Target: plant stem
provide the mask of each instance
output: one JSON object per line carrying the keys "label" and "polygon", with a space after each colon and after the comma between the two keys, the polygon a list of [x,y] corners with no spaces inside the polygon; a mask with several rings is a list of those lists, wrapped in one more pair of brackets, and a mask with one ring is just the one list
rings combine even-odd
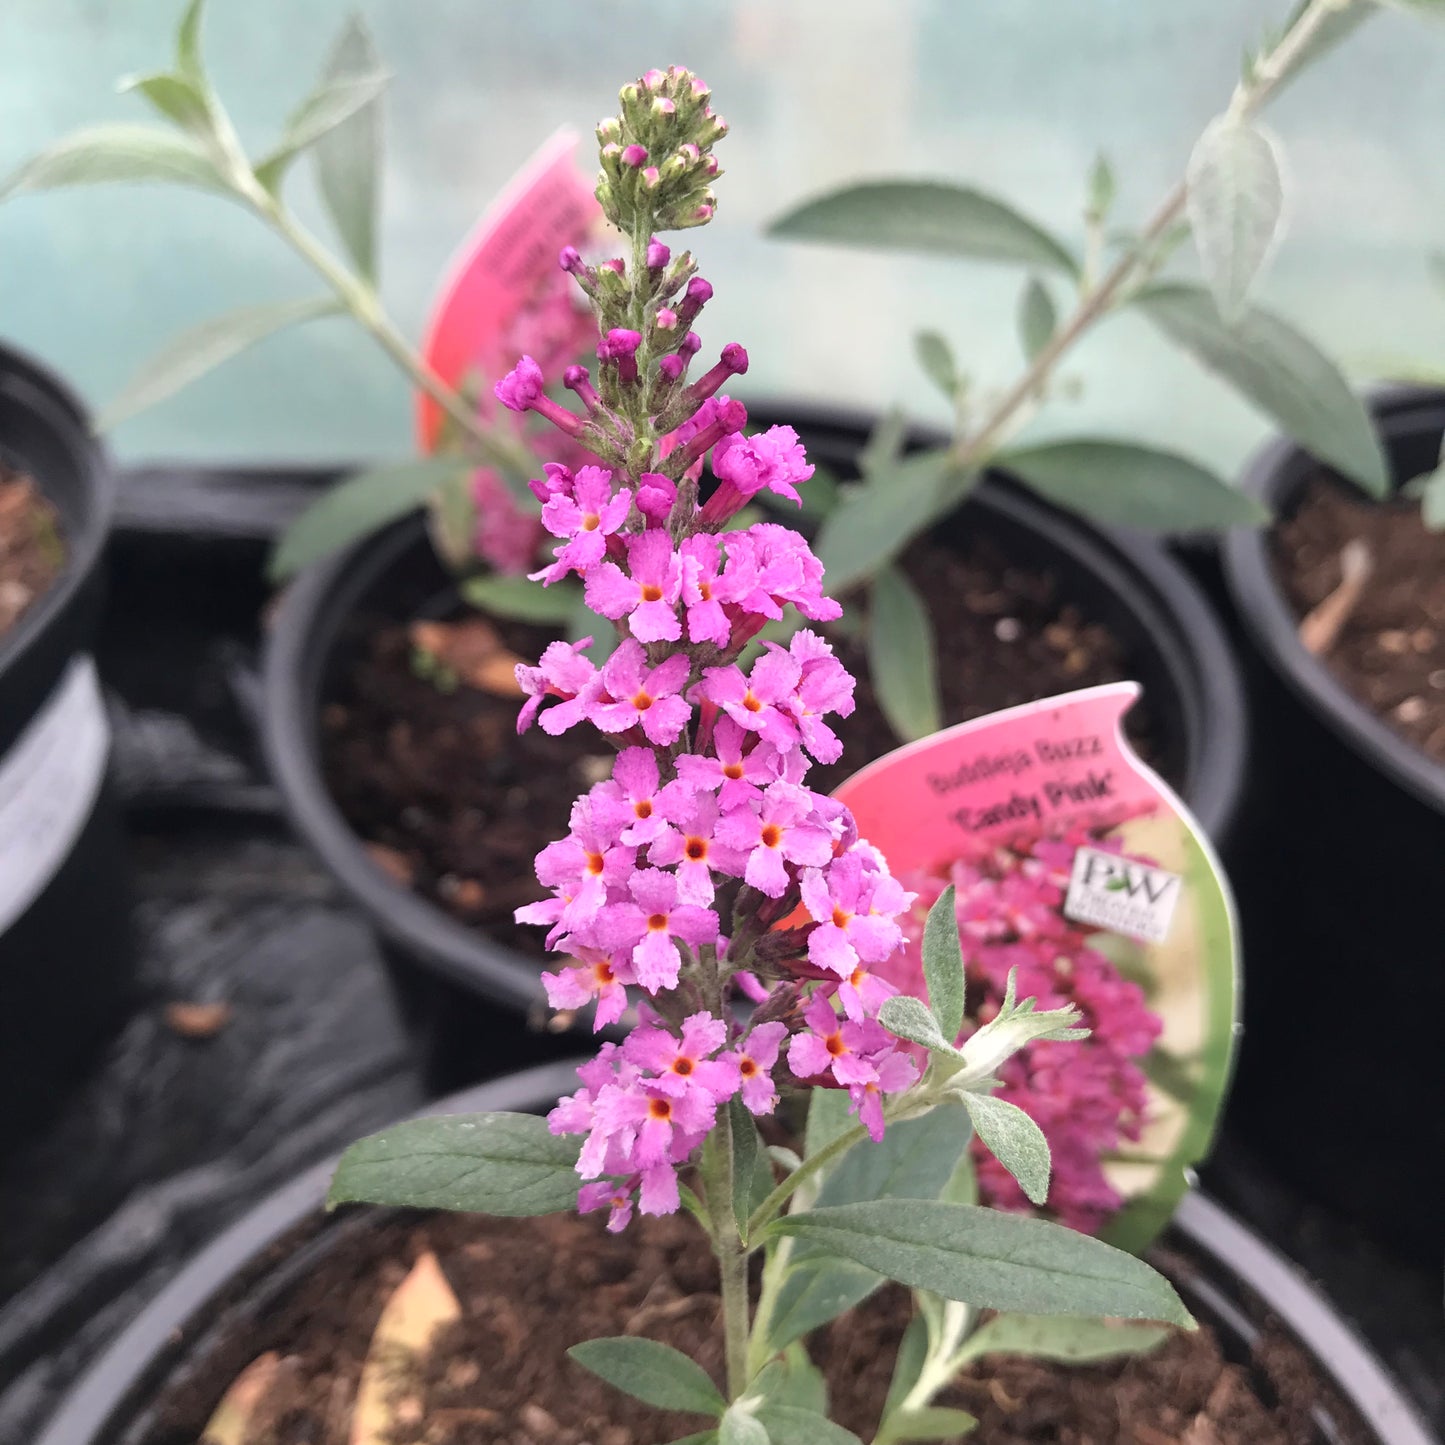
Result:
{"label": "plant stem", "polygon": [[526,475],[535,465],[535,457],[522,444],[489,427],[461,395],[451,388],[410,345],[383,309],[375,290],[340,263],[283,205],[253,178],[241,190],[245,200],[328,284],[353,318],[368,331],[409,380],[435,402],[462,431],[472,449],[488,464],[517,475]]}
{"label": "plant stem", "polygon": [[[988,461],[1019,412],[1041,393],[1059,361],[1091,326],[1109,311],[1122,289],[1130,282],[1150,272],[1150,248],[1184,213],[1188,188],[1182,180],[1174,186],[1144,228],[1137,245],[1120,257],[1095,285],[1087,275],[1076,309],[1043,347],[1017,382],[999,399],[973,431],[959,437],[950,449],[950,467],[956,472],[969,474]],[[1313,0],[1278,44],[1256,63],[1249,77],[1237,86],[1226,113],[1233,119],[1245,120],[1261,108],[1302,58],[1323,24],[1347,10],[1359,0]]]}
{"label": "plant stem", "polygon": [[712,1218],[715,1252],[719,1262],[728,1394],[730,1400],[737,1400],[746,1390],[749,1378],[748,1358],[750,1329],[749,1312],[748,1265],[749,1252],[742,1240],[733,1211],[733,1192],[734,1146],[731,1113],[725,1104],[719,1111],[717,1158],[715,1176],[708,1187],[708,1203]]}

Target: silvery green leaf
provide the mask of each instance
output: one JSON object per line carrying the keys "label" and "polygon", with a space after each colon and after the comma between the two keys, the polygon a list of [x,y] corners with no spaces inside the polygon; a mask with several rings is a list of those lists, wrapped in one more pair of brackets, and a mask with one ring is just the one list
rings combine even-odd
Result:
{"label": "silvery green leaf", "polygon": [[921,1116],[890,1124],[881,1141],[864,1140],[855,1145],[828,1174],[817,1199],[820,1206],[890,1198],[937,1198],[949,1181],[957,1163],[966,1150],[972,1133],[966,1112],[953,1104],[944,1104]]}
{"label": "silvery green leaf", "polygon": [[796,1341],[784,1350],[783,1361],[785,1368],[783,1376],[767,1393],[775,1403],[791,1406],[818,1414],[827,1414],[828,1392],[825,1378],[810,1359],[804,1346]]}
{"label": "silvery green leaf", "polygon": [[919,1380],[929,1349],[929,1332],[926,1319],[921,1312],[915,1312],[911,1318],[902,1338],[895,1356],[894,1367],[882,1414],[885,1421],[900,1405]]}
{"label": "silvery green leaf", "polygon": [[176,69],[179,74],[193,81],[202,82],[204,77],[204,69],[201,51],[201,31],[205,4],[205,0],[191,0],[184,12],[177,32]]}
{"label": "silvery green leaf", "polygon": [[355,1143],[346,1150],[336,1170],[327,1199],[328,1208],[353,1202],[483,1213],[509,1217],[539,1215],[573,1208],[579,1186],[575,1170],[579,1142],[552,1134],[540,1115],[494,1113],[473,1115],[445,1115],[406,1121]]}
{"label": "silvery green leaf", "polygon": [[161,114],[185,130],[200,137],[209,137],[212,131],[211,112],[206,94],[200,84],[186,77],[166,72],[127,77],[119,82],[118,88],[122,93],[131,92],[139,93]]}
{"label": "silvery green leaf", "polygon": [[862,1445],[857,1436],[819,1413],[780,1403],[764,1402],[758,1412],[758,1419],[766,1429],[766,1437],[772,1445]]}
{"label": "silvery green leaf", "polygon": [[771,1445],[769,1432],[758,1418],[751,1402],[740,1401],[729,1407],[720,1421],[717,1436],[720,1445]]}
{"label": "silvery green leaf", "polygon": [[1102,1319],[1052,1315],[1046,1316],[1002,1313],[989,1320],[970,1336],[964,1348],[970,1359],[997,1352],[1070,1363],[1083,1363],[1149,1352],[1169,1337],[1170,1331],[1158,1326],[1114,1323]]}
{"label": "silvery green leaf", "polygon": [[814,1156],[854,1126],[856,1122],[850,1112],[850,1100],[843,1090],[815,1088],[810,1093],[805,1133],[805,1159]]}
{"label": "silvery green leaf", "polygon": [[774,1350],[781,1349],[833,1320],[865,1299],[883,1283],[882,1276],[850,1261],[812,1253],[791,1269],[779,1292],[768,1327],[768,1344]]}
{"label": "silvery green leaf", "polygon": [[210,319],[180,333],[138,371],[99,416],[96,430],[104,431],[171,396],[204,375],[264,339],[288,327],[338,312],[340,304],[330,296],[299,301],[279,302],[240,308]]}
{"label": "silvery green leaf", "polygon": [[881,181],[849,185],[809,201],[771,223],[769,233],[788,239],[926,253],[1035,266],[1074,275],[1078,266],[1065,245],[1007,204],[970,187],[924,181]]}
{"label": "silvery green leaf", "polygon": [[965,975],[956,912],[956,889],[951,883],[930,909],[926,919],[922,945],[922,957],[930,1007],[942,1037],[950,1042],[956,1039],[962,1027],[965,1008]]}
{"label": "silvery green leaf", "polygon": [[1282,187],[1277,157],[1269,137],[1253,123],[1224,115],[1210,122],[1195,145],[1186,170],[1187,209],[1203,271],[1224,321],[1236,320],[1278,234],[1282,211]]}
{"label": "silvery green leaf", "polygon": [[1106,439],[1080,437],[999,453],[996,465],[1010,472],[1052,502],[1107,525],[1165,532],[1217,531],[1232,526],[1254,526],[1269,521],[1269,512],[1260,502],[1189,459],[1154,447]]}
{"label": "silvery green leaf", "polygon": [[1035,277],[1030,277],[1021,294],[1018,321],[1020,341],[1026,359],[1031,360],[1052,340],[1057,324],[1055,307],[1047,288]]}
{"label": "silvery green leaf", "polygon": [[1036,1205],[1044,1205],[1048,1193],[1051,1164],[1049,1144],[1037,1123],[1020,1108],[994,1095],[965,1091],[961,1097],[981,1141],[1016,1180],[1030,1201]]}
{"label": "silvery green leaf", "polygon": [[1088,178],[1086,212],[1090,219],[1097,224],[1102,222],[1112,209],[1116,194],[1116,179],[1112,168],[1106,156],[1101,153],[1095,159]]}
{"label": "silvery green leaf", "polygon": [[927,609],[906,574],[896,565],[890,564],[877,571],[869,596],[868,633],[869,674],[880,708],[897,735],[907,743],[936,733],[942,725],[942,708],[937,673],[934,633]]}
{"label": "silvery green leaf", "polygon": [[747,1243],[748,1221],[755,1206],[754,1197],[760,1157],[766,1169],[766,1158],[762,1153],[761,1143],[753,1117],[740,1097],[736,1095],[726,1104],[730,1114],[732,1145],[732,1203],[735,1217],[743,1242]]}
{"label": "silvery green leaf", "polygon": [[950,1041],[945,1039],[932,1012],[921,1000],[905,995],[898,995],[884,1001],[879,1010],[878,1019],[884,1028],[896,1036],[920,1045],[933,1053],[955,1062],[963,1057]]}
{"label": "silvery green leaf", "polygon": [[[276,190],[290,162],[304,150],[351,122],[363,112],[370,112],[347,140],[353,146],[369,143],[370,149],[365,167],[359,164],[360,155],[349,156],[347,161],[357,167],[347,183],[358,184],[364,174],[372,193],[346,197],[356,214],[347,213],[349,230],[361,219],[360,206],[368,206],[367,223],[374,226],[377,113],[374,106],[390,79],[372,50],[369,35],[359,21],[352,20],[341,37],[318,84],[288,120],[280,142],[256,167],[257,178],[270,190]],[[327,189],[326,164],[322,162],[323,194],[334,214],[332,198]],[[374,256],[368,253],[366,265],[352,252],[365,275]],[[341,231],[350,252],[353,236]],[[374,239],[368,231],[367,245],[374,245]],[[362,62],[369,62],[369,69],[359,68]],[[359,231],[354,231],[354,239],[361,239]],[[333,150],[332,160],[341,159]]]}
{"label": "silvery green leaf", "polygon": [[960,379],[951,348],[941,333],[931,330],[918,332],[914,339],[915,356],[924,372],[951,403],[956,397],[959,389]]}
{"label": "silvery green leaf", "polygon": [[268,576],[274,581],[284,580],[302,568],[363,537],[417,508],[427,497],[467,467],[457,458],[431,457],[378,467],[352,475],[328,490],[285,530],[268,562]]}
{"label": "silvery green leaf", "polygon": [[576,1363],[618,1389],[658,1408],[720,1417],[728,1406],[707,1373],[689,1357],[665,1344],[642,1337],[624,1336],[592,1339],[573,1346],[566,1352]]}
{"label": "silvery green leaf", "polygon": [[[995,1018],[971,1035],[961,1048],[965,1070],[958,1078],[959,1087],[994,1077],[1003,1063],[1024,1047],[1036,1041],[1077,1041],[1088,1037],[1089,1030],[1078,1027],[1080,1014],[1071,1006],[1041,1012],[1037,1010],[1035,1000],[1029,999],[1016,1006],[1014,999],[1016,969],[1010,971],[1005,998]],[[886,1023],[880,1009],[879,1020]]]}
{"label": "silvery green leaf", "polygon": [[767,1227],[771,1234],[795,1237],[883,1274],[910,1287],[978,1307],[1032,1314],[1069,1314],[1157,1320],[1191,1326],[1193,1322],[1170,1284],[1141,1260],[1094,1239],[1045,1220],[1019,1216],[987,1208],[926,1200],[899,1199],[843,1205],[782,1216]]}
{"label": "silvery green leaf", "polygon": [[872,429],[859,455],[859,468],[865,478],[873,472],[896,465],[903,457],[908,431],[908,419],[906,413],[895,407],[882,414]]}
{"label": "silvery green leaf", "polygon": [[914,1409],[896,1412],[888,1419],[888,1437],[891,1441],[910,1442],[953,1440],[971,1433],[978,1423],[977,1419],[966,1411],[950,1407],[925,1406]]}
{"label": "silvery green leaf", "polygon": [[1363,486],[1379,498],[1389,491],[1388,469],[1370,415],[1333,362],[1288,322],[1257,307],[1247,307],[1234,325],[1225,325],[1208,291],[1186,283],[1170,283],[1144,290],[1134,303],[1152,323],[1276,422],[1303,448]]}
{"label": "silvery green leaf", "polygon": [[[582,588],[577,583],[563,582],[546,587],[522,577],[487,574],[470,578],[461,584],[462,595],[469,604],[496,617],[544,624],[565,625],[583,601]],[[595,614],[588,613],[594,627],[596,622]]]}
{"label": "silvery green leaf", "polygon": [[166,131],[136,125],[108,124],[82,129],[56,142],[22,164],[0,184],[0,199],[24,192],[112,182],[155,182],[186,185],[225,194],[231,190],[210,158],[192,139]]}

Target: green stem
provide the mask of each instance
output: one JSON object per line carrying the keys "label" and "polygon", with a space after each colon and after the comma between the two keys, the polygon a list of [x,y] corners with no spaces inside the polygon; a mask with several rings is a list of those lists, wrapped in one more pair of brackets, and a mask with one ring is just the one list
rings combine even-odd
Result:
{"label": "green stem", "polygon": [[[1117,260],[1095,285],[1085,278],[1085,288],[1072,315],[1062,324],[1015,384],[998,400],[978,426],[955,442],[950,451],[951,469],[967,475],[988,462],[1027,404],[1041,394],[1061,358],[1113,306],[1123,288],[1148,270],[1150,248],[1184,214],[1188,188],[1182,180],[1171,190],[1144,228],[1139,244]],[[1257,63],[1249,79],[1238,84],[1227,111],[1234,119],[1246,119],[1260,109],[1295,68],[1325,22],[1349,8],[1358,0],[1313,0],[1277,46]]]}
{"label": "green stem", "polygon": [[353,318],[371,335],[410,381],[436,403],[462,431],[472,449],[488,464],[516,475],[527,475],[535,466],[535,456],[519,442],[489,427],[468,402],[448,384],[416,353],[384,310],[374,289],[342,265],[277,199],[252,179],[241,193],[257,214],[301,256],[327,283]]}

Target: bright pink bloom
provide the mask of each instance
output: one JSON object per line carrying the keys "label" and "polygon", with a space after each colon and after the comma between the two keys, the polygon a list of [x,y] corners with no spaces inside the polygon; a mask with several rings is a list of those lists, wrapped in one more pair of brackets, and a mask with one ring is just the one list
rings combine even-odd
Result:
{"label": "bright pink bloom", "polygon": [[729,716],[721,716],[713,729],[712,740],[713,757],[688,752],[679,756],[675,763],[678,780],[690,789],[717,790],[719,804],[724,810],[735,808],[761,796],[762,789],[778,778],[777,764],[780,754],[769,744],[759,742],[748,748],[754,737]]}
{"label": "bright pink bloom", "polygon": [[789,1046],[788,1061],[790,1069],[796,1077],[806,1080],[830,1077],[839,1085],[846,1086],[880,1082],[880,1072],[871,1056],[875,1054],[886,1055],[893,1038],[874,1022],[856,1023],[839,1017],[827,996],[815,993],[802,1014],[808,1030],[794,1035]]}
{"label": "bright pink bloom", "polygon": [[706,906],[713,902],[715,895],[714,871],[729,876],[742,876],[746,855],[716,838],[719,814],[717,801],[708,793],[694,791],[679,779],[665,786],[659,806],[670,827],[651,845],[648,856],[651,863],[666,866],[675,865],[680,897],[683,901]]}
{"label": "bright pink bloom", "polygon": [[530,576],[548,586],[573,572],[584,575],[604,558],[607,537],[617,532],[626,520],[631,506],[632,492],[625,487],[613,495],[610,470],[586,465],[576,473],[572,495],[555,494],[544,504],[541,522],[551,534],[567,540],[556,550],[554,563]]}
{"label": "bright pink bloom", "polygon": [[639,725],[648,740],[656,745],[666,746],[675,741],[687,723],[692,709],[679,694],[688,679],[689,665],[685,654],[673,654],[655,668],[649,668],[641,642],[626,638],[607,661],[598,677],[607,697],[589,701],[585,715],[603,732],[618,733]]}
{"label": "bright pink bloom", "polygon": [[585,1214],[604,1208],[610,1209],[607,1227],[608,1232],[617,1233],[625,1229],[633,1215],[633,1201],[631,1185],[604,1180],[583,1185],[579,1191],[577,1206],[579,1213]]}
{"label": "bright pink bloom", "polygon": [[801,498],[795,487],[813,475],[814,469],[807,461],[796,432],[791,426],[773,426],[767,433],[751,436],[734,434],[723,437],[713,448],[712,469],[720,484],[702,509],[701,518],[705,525],[715,526],[732,516],[759,491],[765,489],[801,504]]}
{"label": "bright pink bloom", "polygon": [[800,735],[791,713],[802,674],[801,665],[786,651],[774,647],[757,660],[747,676],[736,666],[707,669],[699,689],[700,695],[721,706],[732,719],[746,730],[757,733],[783,752],[797,746]]}
{"label": "bright pink bloom", "polygon": [[[545,649],[537,667],[519,664],[516,669],[517,680],[528,700],[519,713],[517,728],[519,735],[529,727],[542,703],[549,696],[571,701],[595,686],[599,687],[597,668],[581,654],[593,642],[590,636],[575,643],[554,642]],[[580,704],[569,712],[561,708],[550,709],[544,716],[542,726],[549,734],[558,735],[583,717],[585,705]]]}
{"label": "bright pink bloom", "polygon": [[788,1032],[785,1024],[776,1021],[756,1025],[736,1049],[722,1056],[735,1065],[740,1083],[741,1096],[746,1107],[757,1117],[771,1114],[778,1101],[778,1092],[772,1077],[782,1043]]}
{"label": "bright pink bloom", "polygon": [[841,616],[841,605],[822,594],[824,568],[801,535],[776,523],[756,523],[745,531],[726,535],[727,559],[721,590],[722,599],[749,612],[780,620],[784,606],[790,603],[810,620],[827,621]]}
{"label": "bright pink bloom", "polygon": [[679,548],[682,568],[682,598],[686,611],[688,640],[693,643],[709,641],[721,647],[727,646],[733,627],[715,593],[719,586],[720,546],[716,536],[706,533],[699,533],[684,541]]}
{"label": "bright pink bloom", "polygon": [[699,1012],[688,1017],[683,1024],[680,1039],[662,1027],[640,1028],[634,1031],[623,1044],[623,1055],[630,1062],[654,1076],[646,1079],[648,1084],[677,1100],[700,1090],[712,1105],[722,1103],[738,1090],[740,1078],[738,1066],[730,1056],[712,1058],[726,1041],[727,1025],[707,1012]]}
{"label": "bright pink bloom", "polygon": [[627,1000],[625,984],[636,982],[630,962],[595,949],[579,948],[576,955],[583,961],[577,966],[566,968],[556,973],[544,971],[541,976],[550,1006],[557,1009],[580,1009],[595,999],[594,1032],[617,1021],[625,1011]]}
{"label": "bright pink bloom", "polygon": [[912,1059],[902,1052],[890,1052],[877,1059],[877,1078],[849,1085],[852,1110],[867,1130],[874,1143],[881,1142],[885,1132],[882,1104],[884,1093],[901,1093],[911,1087],[918,1077],[917,1068]]}
{"label": "bright pink bloom", "polygon": [[634,747],[622,750],[615,762],[611,779],[595,786],[592,792],[594,814],[618,830],[620,841],[632,846],[642,846],[653,841],[666,829],[666,823],[658,809],[660,787],[657,757],[650,748]]}
{"label": "bright pink bloom", "polygon": [[665,525],[669,518],[676,500],[677,490],[676,483],[659,473],[643,472],[640,477],[636,497],[636,505],[645,518],[648,527],[659,527]]}
{"label": "bright pink bloom", "polygon": [[802,902],[817,923],[808,938],[808,955],[814,964],[846,979],[862,963],[881,964],[903,945],[903,933],[896,919],[913,900],[890,875],[880,875],[864,868],[864,856],[854,850],[828,862],[826,871],[808,869],[801,876]]}
{"label": "bright pink bloom", "polygon": [[785,863],[817,868],[832,857],[833,838],[831,831],[815,822],[812,795],[807,789],[780,781],[767,787],[756,810],[749,804],[723,815],[716,829],[719,842],[748,853],[744,877],[748,884],[771,897],[781,897],[789,885]]}
{"label": "bright pink bloom", "polygon": [[842,754],[842,742],[822,718],[830,712],[846,717],[854,711],[855,680],[836,658],[831,647],[813,632],[803,629],[794,635],[789,644],[789,655],[801,665],[801,676],[796,695],[790,710],[806,748],[819,762],[835,762]]}
{"label": "bright pink bloom", "polygon": [[682,586],[682,565],[665,530],[658,527],[633,536],[628,545],[629,576],[614,564],[606,561],[590,572],[586,580],[586,606],[614,620],[626,617],[632,636],[642,642],[675,641],[681,638],[681,626],[676,609]]}
{"label": "bright pink bloom", "polygon": [[634,872],[628,883],[632,902],[609,903],[602,911],[597,925],[614,947],[631,947],[637,983],[650,993],[677,987],[681,961],[677,938],[695,947],[718,940],[719,922],[716,912],[679,900],[679,881],[676,875],[655,867]]}

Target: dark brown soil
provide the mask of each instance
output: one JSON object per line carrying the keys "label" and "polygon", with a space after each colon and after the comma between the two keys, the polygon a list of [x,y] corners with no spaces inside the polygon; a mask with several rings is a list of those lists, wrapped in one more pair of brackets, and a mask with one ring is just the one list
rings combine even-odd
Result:
{"label": "dark brown soil", "polygon": [[1334,592],[1341,582],[1341,551],[1350,540],[1360,538],[1367,545],[1373,568],[1358,601],[1323,660],[1357,700],[1437,762],[1445,763],[1445,533],[1426,529],[1417,503],[1408,500],[1384,504],[1366,500],[1325,474],[1310,482],[1297,509],[1275,528],[1273,553],[1276,572],[1298,617],[1302,618]]}
{"label": "dark brown soil", "polygon": [[51,504],[42,496],[31,478],[0,464],[0,637],[4,636],[53,583],[63,567],[65,554],[60,534],[58,516]]}
{"label": "dark brown soil", "polygon": [[[658,1338],[682,1350],[720,1380],[721,1366],[715,1269],[702,1235],[687,1219],[642,1220],[623,1236],[607,1236],[598,1217],[556,1216],[518,1222],[462,1216],[425,1216],[357,1230],[346,1248],[331,1250],[273,1307],[228,1321],[227,1340],[189,1365],[164,1396],[140,1445],[193,1445],[229,1383],[264,1350],[281,1353],[282,1370],[242,1445],[346,1445],[357,1382],[382,1305],[422,1251],[433,1250],[462,1308],[462,1319],[441,1333],[422,1372],[398,1371],[395,1386],[402,1426],[393,1445],[657,1445],[701,1428],[702,1419],[656,1411],[616,1392],[565,1358],[566,1348],[584,1339],[623,1333]],[[940,1400],[978,1416],[977,1445],[1071,1442],[1075,1445],[1312,1445],[1323,1441],[1310,1412],[1323,1407],[1341,1427],[1341,1445],[1360,1445],[1372,1437],[1335,1401],[1298,1348],[1277,1328],[1266,1326],[1249,1360],[1227,1360],[1207,1325],[1194,1333],[1180,1332],[1149,1356],[1088,1367],[1063,1367],[1012,1357],[985,1357]],[[828,1379],[833,1417],[867,1441],[874,1429],[911,1304],[906,1291],[891,1287],[812,1338],[812,1355]],[[1188,1261],[1165,1266],[1187,1281]]]}
{"label": "dark brown soil", "polygon": [[[542,896],[531,870],[536,852],[566,831],[571,804],[579,792],[607,773],[614,751],[592,729],[578,728],[554,740],[535,727],[516,737],[518,701],[462,686],[446,693],[416,674],[406,626],[381,625],[323,717],[328,785],[346,817],[386,871],[500,941],[542,957],[542,931],[512,923],[512,909]],[[1106,629],[1057,599],[1055,583],[1045,574],[1010,564],[994,544],[981,540],[962,551],[920,541],[903,559],[930,608],[936,633],[945,723],[952,724],[1014,705],[1130,675],[1122,646]],[[874,700],[861,643],[839,640],[838,652],[859,680],[856,712],[836,725],[846,747],[840,763],[810,773],[810,783],[824,792],[866,763],[900,744]],[[526,658],[537,656],[549,635],[537,629],[503,625],[505,643]],[[1151,753],[1143,705],[1130,715],[1130,731],[1146,756]]]}

